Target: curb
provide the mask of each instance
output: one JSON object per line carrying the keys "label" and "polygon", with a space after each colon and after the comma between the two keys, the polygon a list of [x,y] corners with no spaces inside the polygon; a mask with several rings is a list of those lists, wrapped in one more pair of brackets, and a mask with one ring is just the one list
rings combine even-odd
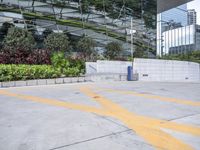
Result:
{"label": "curb", "polygon": [[72,77],[70,78],[63,78],[47,79],[40,79],[34,80],[18,81],[12,81],[4,82],[0,82],[0,88],[16,87],[29,86],[46,85],[62,84],[71,83],[86,82],[91,81],[90,78],[86,77]]}
{"label": "curb", "polygon": [[18,87],[28,86],[47,85],[64,84],[74,83],[89,82],[93,82],[110,81],[127,81],[127,75],[121,74],[92,74],[88,75],[80,77],[72,77],[64,78],[46,79],[29,80],[23,81],[16,81],[0,82],[0,88]]}

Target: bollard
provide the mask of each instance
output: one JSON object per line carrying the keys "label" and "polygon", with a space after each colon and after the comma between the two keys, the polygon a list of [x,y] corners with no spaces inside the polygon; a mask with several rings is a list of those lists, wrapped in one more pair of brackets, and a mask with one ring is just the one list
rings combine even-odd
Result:
{"label": "bollard", "polygon": [[128,66],[127,72],[128,70],[127,80],[129,81],[133,81],[133,70],[132,66]]}

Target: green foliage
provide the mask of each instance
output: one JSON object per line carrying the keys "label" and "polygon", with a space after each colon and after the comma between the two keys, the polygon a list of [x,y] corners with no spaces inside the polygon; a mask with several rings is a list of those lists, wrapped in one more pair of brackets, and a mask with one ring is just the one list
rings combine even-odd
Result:
{"label": "green foliage", "polygon": [[56,52],[58,53],[54,53],[51,58],[52,66],[56,69],[60,71],[61,73],[65,74],[66,71],[69,67],[69,62],[65,57],[65,56],[64,52]]}
{"label": "green foliage", "polygon": [[69,68],[77,68],[79,72],[79,74],[84,74],[85,72],[85,62],[81,60],[77,59],[69,59],[70,64]]}
{"label": "green foliage", "polygon": [[32,50],[33,49],[35,45],[35,41],[31,33],[26,30],[20,28],[14,27],[12,27],[8,29],[8,33],[3,42],[3,48],[7,49],[5,50],[15,51],[20,49],[24,51],[28,51],[27,52]]}
{"label": "green foliage", "polygon": [[200,50],[196,51],[193,51],[189,53],[185,54],[176,54],[166,55],[160,58],[161,59],[175,60],[190,61],[200,63]]}
{"label": "green foliage", "polygon": [[0,29],[0,33],[3,37],[7,35],[9,27],[10,28],[15,26],[13,24],[8,22],[4,22],[2,25],[2,27]]}
{"label": "green foliage", "polygon": [[103,5],[105,6],[105,10],[107,13],[107,15],[113,19],[120,17],[120,13],[122,6],[126,6],[124,7],[129,9],[127,9],[123,10],[123,15],[131,15],[135,18],[143,18],[147,27],[154,28],[156,28],[156,23],[155,25],[156,19],[155,21],[157,6],[157,1],[155,0],[124,0],[126,1],[120,0],[103,0],[105,1],[99,0],[82,0],[83,5],[82,7],[83,11],[88,12],[89,6],[95,6],[96,10],[103,11],[104,9]]}
{"label": "green foliage", "polygon": [[60,7],[64,7],[66,4],[66,0],[53,0],[56,6]]}
{"label": "green foliage", "polygon": [[43,31],[43,34],[44,38],[48,38],[46,37],[51,34],[52,32],[53,34],[53,31],[47,28]]}
{"label": "green foliage", "polygon": [[120,43],[116,42],[111,42],[107,44],[105,48],[106,48],[105,52],[104,53],[104,57],[108,59],[115,59],[119,58],[120,55],[123,50],[122,45]]}
{"label": "green foliage", "polygon": [[61,73],[60,72],[56,70],[52,67],[48,65],[13,65],[15,64],[10,65],[0,64],[0,81],[6,81],[21,80],[36,79],[53,78],[60,77]]}
{"label": "green foliage", "polygon": [[53,66],[55,70],[57,70],[64,76],[77,76],[84,73],[85,71],[85,66],[83,61],[79,60],[73,60],[69,58],[66,58],[64,52],[58,52],[53,54],[51,59],[52,65]]}
{"label": "green foliage", "polygon": [[[91,0],[89,1],[91,5],[95,6],[96,10],[101,11],[103,10],[103,5],[102,0]],[[106,4],[107,4],[107,3],[106,2]]]}
{"label": "green foliage", "polygon": [[54,0],[55,5],[58,7],[60,7],[60,18],[62,18],[62,13],[63,9],[66,5],[66,3],[67,5],[66,0]]}
{"label": "green foliage", "polygon": [[[21,65],[9,64],[0,64],[0,82],[7,81],[25,80],[36,79],[43,79],[54,78],[65,77],[74,76],[72,77],[78,76],[82,73],[84,73],[84,70],[82,70],[84,65],[84,63],[78,61],[74,64],[69,64],[63,63],[61,62],[60,66],[64,66],[64,64],[67,66],[62,69],[60,69],[59,63],[55,63],[58,67],[47,65],[27,65],[19,64]],[[67,62],[69,61],[67,60],[66,60]]]}
{"label": "green foliage", "polygon": [[79,76],[80,72],[78,67],[72,67],[74,68],[69,68],[64,70],[63,74],[64,74],[71,77],[74,76]]}
{"label": "green foliage", "polygon": [[143,58],[145,53],[144,49],[142,45],[135,45],[135,47],[136,47],[134,52],[133,55],[134,58]]}
{"label": "green foliage", "polygon": [[193,51],[190,57],[191,60],[194,61],[199,62],[200,64],[200,50],[196,51]]}
{"label": "green foliage", "polygon": [[69,43],[68,38],[65,34],[61,33],[52,33],[48,35],[44,42],[46,48],[50,50],[52,52],[65,51],[63,52],[69,51]]}
{"label": "green foliage", "polygon": [[88,0],[82,0],[81,2],[81,6],[82,12],[85,12],[83,13],[87,12],[88,14],[89,10],[89,6],[90,4]]}
{"label": "green foliage", "polygon": [[156,10],[157,6],[157,1],[155,0],[143,0],[143,9],[144,11],[143,16],[145,23],[146,27],[156,29],[156,20],[157,8]]}
{"label": "green foliage", "polygon": [[77,48],[78,52],[80,52],[84,58],[86,62],[87,61],[90,61],[94,59],[96,58],[94,57],[98,54],[97,53],[94,48],[96,44],[94,40],[88,37],[84,37],[80,39],[77,44]]}
{"label": "green foliage", "polygon": [[64,52],[58,52],[53,54],[51,59],[52,65],[30,65],[18,64],[20,65],[12,64],[0,64],[0,82],[5,81],[21,80],[38,79],[56,78],[60,77],[79,76],[79,75],[84,73],[85,71],[85,64],[83,61],[79,60],[73,60],[65,57]]}

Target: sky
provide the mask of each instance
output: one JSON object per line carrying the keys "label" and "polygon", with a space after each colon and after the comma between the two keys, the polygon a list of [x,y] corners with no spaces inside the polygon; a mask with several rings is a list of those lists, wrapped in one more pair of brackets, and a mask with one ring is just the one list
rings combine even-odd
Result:
{"label": "sky", "polygon": [[188,3],[187,5],[188,9],[195,9],[197,13],[197,24],[199,24],[200,26],[200,0],[193,0],[193,1]]}

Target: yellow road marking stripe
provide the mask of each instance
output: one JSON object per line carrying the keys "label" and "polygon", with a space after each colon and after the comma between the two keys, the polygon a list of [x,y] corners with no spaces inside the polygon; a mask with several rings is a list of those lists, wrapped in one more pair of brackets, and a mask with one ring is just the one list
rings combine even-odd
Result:
{"label": "yellow road marking stripe", "polygon": [[167,97],[155,95],[149,94],[143,94],[132,91],[118,90],[109,89],[105,89],[97,88],[98,89],[109,92],[112,92],[122,94],[132,95],[134,96],[143,97],[149,99],[164,101],[168,102],[172,102],[180,104],[188,105],[193,106],[200,106],[200,102],[197,102],[189,100],[180,99]]}
{"label": "yellow road marking stripe", "polygon": [[2,95],[11,96],[9,97],[14,97],[26,100],[37,102],[50,105],[55,106],[67,108],[72,109],[88,112],[95,113],[103,115],[108,114],[108,112],[104,112],[106,111],[98,108],[96,108],[89,106],[83,105],[71,103],[70,102],[66,102],[58,100],[52,99],[43,98],[34,96],[25,95],[12,93],[5,90],[0,90],[0,94]]}
{"label": "yellow road marking stripe", "polygon": [[63,102],[58,100],[42,98],[38,97],[19,94],[12,93],[4,90],[0,92],[0,94],[4,95],[32,101],[38,102],[55,106],[63,107],[78,110],[85,112],[95,113],[99,115],[107,116],[115,118],[121,121],[128,127],[133,130],[139,135],[144,138],[147,142],[154,146],[157,149],[178,150],[176,149],[193,150],[193,149],[190,145],[186,144],[182,141],[161,130],[161,128],[165,128],[187,133],[194,135],[200,136],[200,128],[195,126],[180,124],[173,122],[151,118],[136,114],[128,111],[119,105],[104,97],[94,92],[92,92],[90,88],[86,87],[81,87],[80,90],[82,92],[88,96],[93,100],[102,105],[102,109],[99,109],[94,107],[82,105],[74,104],[75,103]]}
{"label": "yellow road marking stripe", "polygon": [[130,112],[125,109],[102,96],[93,92],[87,87],[82,87],[80,90],[88,96],[92,98],[97,102],[101,104],[106,110],[108,109],[111,113],[113,117],[121,121],[127,126],[131,129],[135,131],[136,133],[144,138],[151,144],[158,149],[176,150],[179,149],[189,150],[193,149],[192,147],[177,139],[168,134],[161,130],[161,128],[175,129],[179,131],[191,134],[200,136],[200,128],[198,127],[188,125],[184,125],[163,120],[155,119],[148,117],[146,117],[139,115]]}

